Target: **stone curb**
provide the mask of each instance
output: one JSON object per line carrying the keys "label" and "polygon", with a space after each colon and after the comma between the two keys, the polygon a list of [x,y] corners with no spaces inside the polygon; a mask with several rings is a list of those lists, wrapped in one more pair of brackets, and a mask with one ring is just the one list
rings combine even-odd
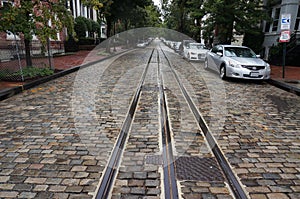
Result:
{"label": "stone curb", "polygon": [[270,78],[267,82],[270,84],[279,88],[295,94],[299,96],[300,96],[300,88],[291,85],[282,81],[271,79]]}
{"label": "stone curb", "polygon": [[67,69],[62,71],[46,77],[41,78],[37,80],[31,81],[33,82],[26,83],[23,85],[17,86],[12,88],[8,88],[1,91],[0,92],[0,101],[4,100],[22,92],[25,90],[32,88],[41,84],[52,80],[66,75],[77,71],[81,68],[84,68],[92,65],[106,60],[113,57],[123,53],[126,52],[130,51],[129,50],[125,50],[125,51],[120,52],[106,57],[98,60],[94,61],[81,65],[72,67],[73,68]]}

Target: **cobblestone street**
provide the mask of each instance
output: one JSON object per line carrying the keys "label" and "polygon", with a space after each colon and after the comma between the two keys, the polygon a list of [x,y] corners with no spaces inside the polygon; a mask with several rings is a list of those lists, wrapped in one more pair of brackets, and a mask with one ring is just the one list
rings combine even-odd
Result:
{"label": "cobblestone street", "polygon": [[188,104],[161,50],[163,50],[191,98],[205,120],[217,143],[243,188],[249,198],[256,199],[300,199],[300,99],[297,95],[284,91],[265,82],[231,80],[223,81],[214,72],[204,69],[202,62],[189,62],[173,52],[161,43],[155,41],[152,46],[118,55],[20,93],[0,102],[0,198],[91,198],[95,197],[123,124],[133,97],[153,48],[155,49],[149,64],[141,94],[121,158],[120,166],[114,169],[118,170],[110,198],[164,198],[165,191],[163,180],[161,130],[158,87],[159,70],[162,74],[172,135],[172,148],[175,158],[177,187],[180,198],[234,198],[228,182]]}

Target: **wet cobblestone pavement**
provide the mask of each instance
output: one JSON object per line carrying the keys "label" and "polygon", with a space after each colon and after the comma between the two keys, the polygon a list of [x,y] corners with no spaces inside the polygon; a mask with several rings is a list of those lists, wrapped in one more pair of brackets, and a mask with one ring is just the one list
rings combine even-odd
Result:
{"label": "wet cobblestone pavement", "polygon": [[[299,134],[300,126],[300,117],[299,113],[300,107],[300,100],[298,96],[273,87],[265,83],[261,83],[237,81],[230,81],[224,82],[226,109],[225,122],[219,136],[218,142],[233,168],[252,198],[300,198],[299,186],[300,138]],[[204,71],[202,64],[193,64],[196,70],[205,77],[211,71]],[[209,122],[209,117],[215,118],[219,113],[214,116],[212,112],[208,115],[204,110],[203,112]],[[199,109],[202,110],[202,105]]]}
{"label": "wet cobblestone pavement", "polygon": [[[0,198],[93,198],[95,194],[127,112],[138,83],[152,49],[148,48],[115,57],[46,83],[0,102]],[[233,170],[238,177],[249,197],[254,199],[261,198],[271,199],[300,198],[300,99],[297,95],[289,93],[263,82],[235,81],[221,81],[216,73],[204,70],[202,63],[189,63],[176,54],[166,52],[173,66],[195,104],[201,112]],[[146,78],[122,159],[112,193],[111,198],[162,198],[164,193],[161,158],[161,139],[159,122],[157,50],[153,56]],[[176,159],[177,184],[181,198],[233,198],[231,191],[192,114],[165,60],[160,57],[160,65],[164,80],[174,144],[173,148]],[[212,175],[203,175],[212,171]],[[208,165],[204,169],[201,164]]]}

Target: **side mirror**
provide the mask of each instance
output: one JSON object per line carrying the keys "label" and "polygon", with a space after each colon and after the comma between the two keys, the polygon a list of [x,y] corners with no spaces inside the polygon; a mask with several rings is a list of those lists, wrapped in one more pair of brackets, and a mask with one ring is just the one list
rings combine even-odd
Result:
{"label": "side mirror", "polygon": [[260,55],[256,55],[257,59],[258,58],[262,57]]}
{"label": "side mirror", "polygon": [[215,53],[220,56],[222,56],[224,55],[220,52]]}

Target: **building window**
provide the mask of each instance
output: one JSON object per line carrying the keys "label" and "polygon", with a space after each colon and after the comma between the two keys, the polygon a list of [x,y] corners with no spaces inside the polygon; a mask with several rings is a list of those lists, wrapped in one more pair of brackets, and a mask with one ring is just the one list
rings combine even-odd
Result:
{"label": "building window", "polygon": [[300,6],[298,6],[298,12],[297,16],[294,30],[297,30],[295,31],[300,30]]}
{"label": "building window", "polygon": [[280,15],[280,8],[274,8],[273,11],[273,15],[272,19],[273,17],[272,32],[276,32],[278,28]]}
{"label": "building window", "polygon": [[[272,21],[269,20],[265,21],[264,32],[268,33],[269,31],[270,33],[271,22]],[[268,17],[272,18],[272,11],[270,8],[267,13]]]}
{"label": "building window", "polygon": [[6,39],[9,40],[20,40],[20,38],[18,34],[14,35],[16,34],[14,34],[10,31],[6,31]]}
{"label": "building window", "polygon": [[265,29],[264,33],[265,32],[269,32],[270,28],[270,24],[271,26],[270,22],[266,22]]}

